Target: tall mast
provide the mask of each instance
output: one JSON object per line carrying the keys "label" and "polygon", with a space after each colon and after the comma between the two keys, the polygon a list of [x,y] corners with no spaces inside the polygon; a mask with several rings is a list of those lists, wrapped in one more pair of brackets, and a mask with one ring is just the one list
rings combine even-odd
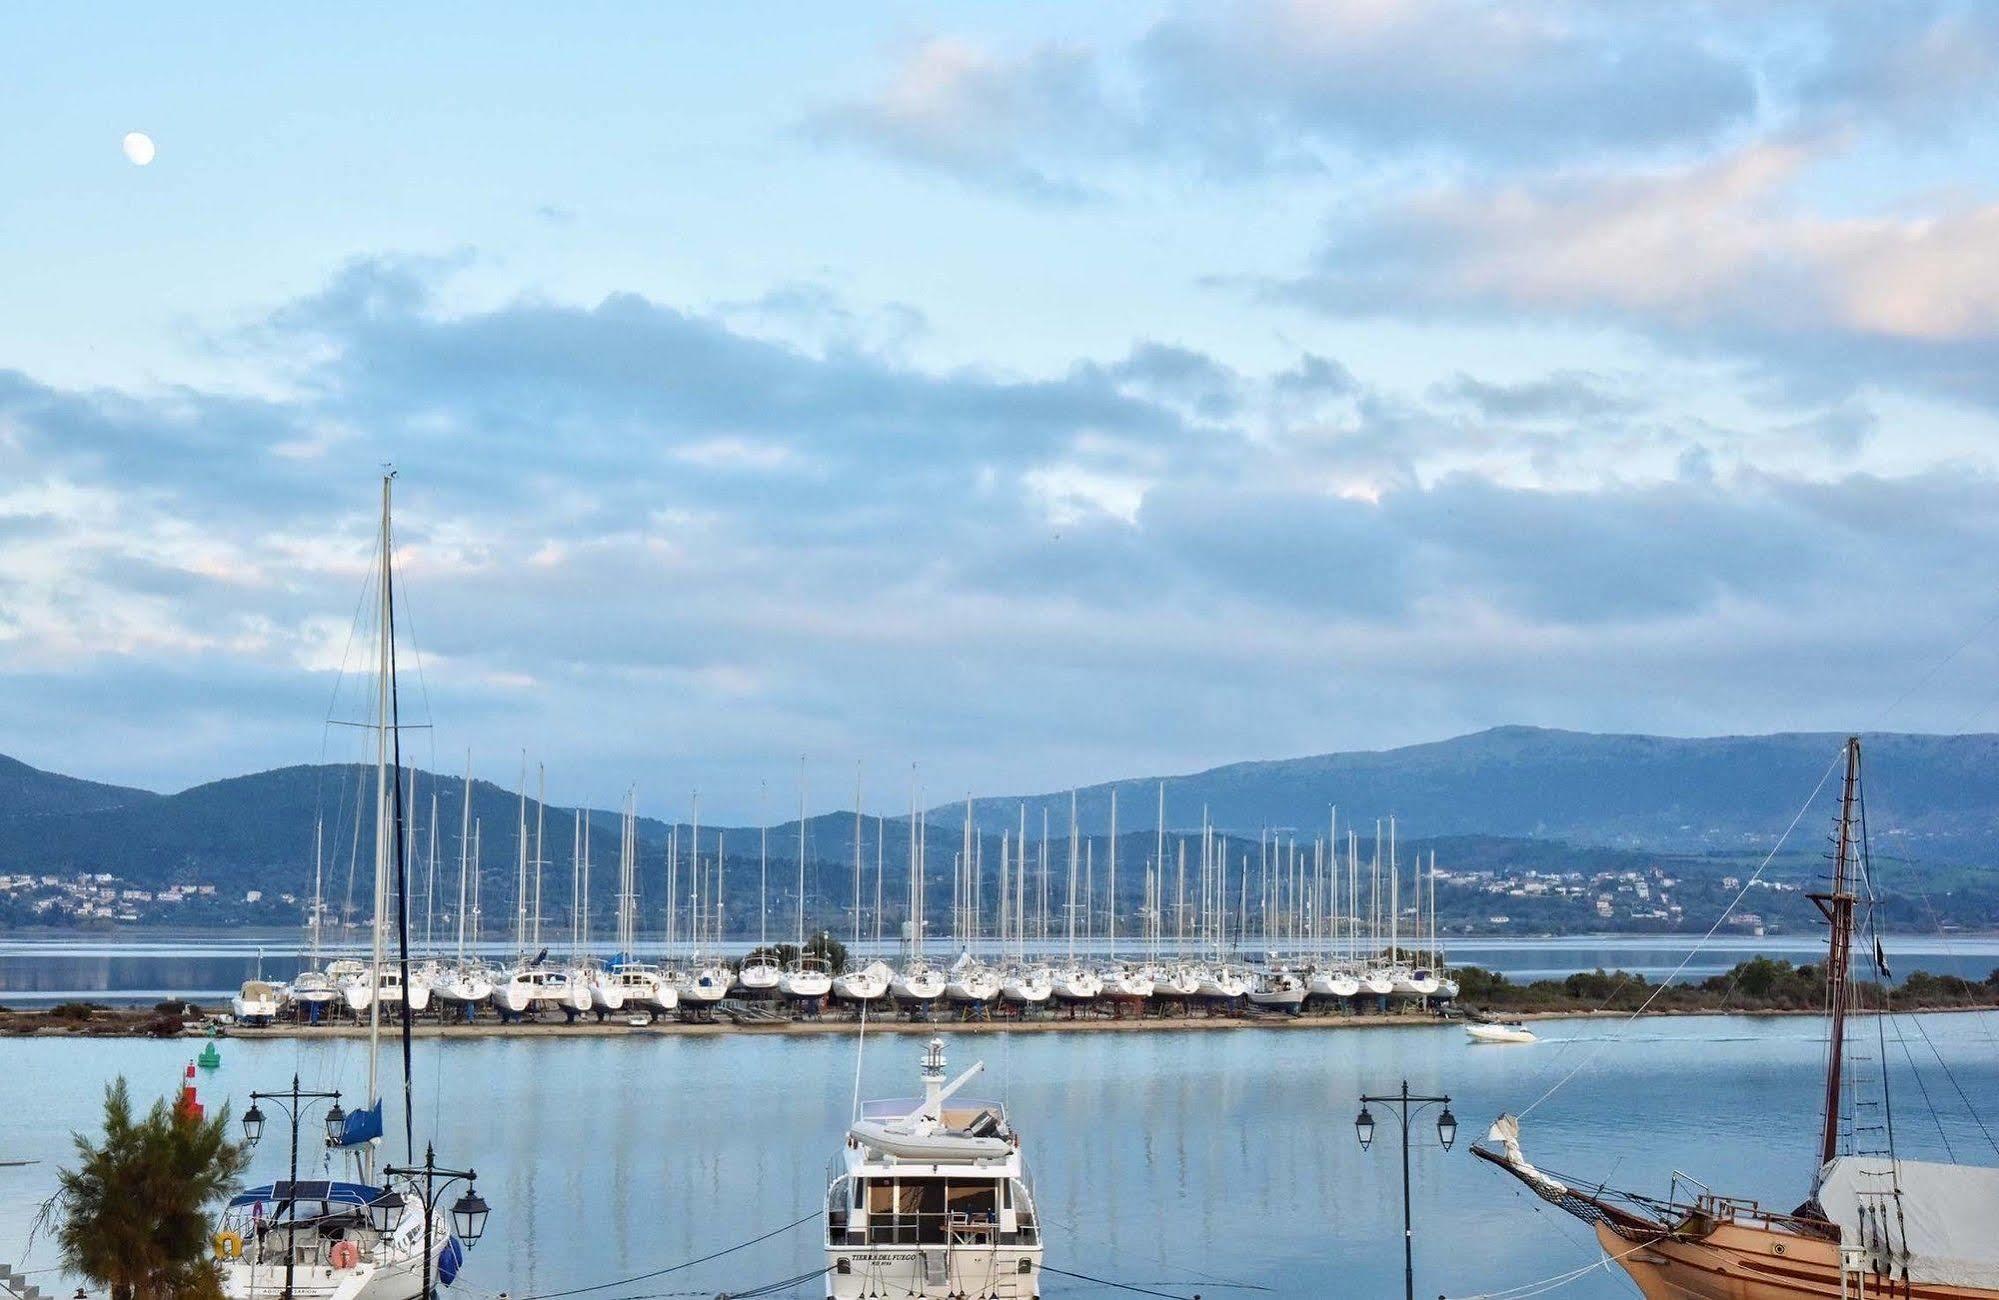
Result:
{"label": "tall mast", "polygon": [[857,761],[855,812],[853,889],[854,921],[854,941],[857,951],[863,937],[863,844],[862,777],[860,765]]}
{"label": "tall mast", "polygon": [[523,750],[518,790],[518,823],[517,827],[518,855],[516,900],[516,944],[522,960],[532,955],[528,945],[527,913],[528,905],[528,845],[525,784],[526,770],[526,758]]}
{"label": "tall mast", "polygon": [[309,929],[310,938],[309,969],[317,970],[320,962],[322,934],[323,829],[323,816],[315,816],[315,869],[314,898]]}
{"label": "tall mast", "polygon": [[426,953],[434,953],[434,893],[438,862],[437,834],[438,830],[438,796],[434,788],[431,797],[427,872],[426,877],[424,923],[424,949]]}
{"label": "tall mast", "polygon": [[767,783],[760,782],[759,820],[760,824],[760,891],[759,948],[768,957],[767,921],[768,851]]}
{"label": "tall mast", "polygon": [[1846,759],[1831,893],[1809,895],[1830,924],[1827,979],[1830,1016],[1823,1121],[1820,1148],[1820,1168],[1838,1155],[1844,1063],[1844,1033],[1850,995],[1851,946],[1855,897],[1852,888],[1855,819],[1860,777],[1860,739],[1855,735],[1846,742]]}
{"label": "tall mast", "polygon": [[805,759],[801,755],[799,782],[798,861],[797,930],[800,960],[803,958],[805,938],[805,882],[806,878],[805,811]]}
{"label": "tall mast", "polygon": [[534,841],[534,877],[532,941],[538,954],[541,950],[542,914],[542,882],[544,863],[545,801],[545,765],[537,763],[538,786],[537,790]]}
{"label": "tall mast", "polygon": [[1117,903],[1116,869],[1117,865],[1117,790],[1114,784],[1110,793],[1110,811],[1107,877],[1107,894],[1106,909],[1107,939],[1110,953],[1114,956],[1116,943]]}
{"label": "tall mast", "polygon": [[1077,799],[1076,791],[1072,790],[1068,837],[1068,864],[1065,915],[1068,957],[1072,963],[1075,957],[1076,927],[1076,900],[1078,880],[1078,844]]}
{"label": "tall mast", "polygon": [[[374,904],[369,979],[375,983],[370,1002],[367,1096],[370,1107],[379,1101],[380,983],[384,959],[384,917],[393,849],[389,775],[392,699],[391,550],[392,544],[390,522],[392,475],[386,473],[382,481],[377,612],[378,619],[376,805]],[[372,1147],[362,1154],[364,1172],[372,1172]]]}
{"label": "tall mast", "polygon": [[466,914],[468,903],[467,891],[472,847],[471,807],[472,797],[471,755],[468,748],[465,784],[461,804],[461,847],[458,892],[456,961],[462,967],[466,957]]}

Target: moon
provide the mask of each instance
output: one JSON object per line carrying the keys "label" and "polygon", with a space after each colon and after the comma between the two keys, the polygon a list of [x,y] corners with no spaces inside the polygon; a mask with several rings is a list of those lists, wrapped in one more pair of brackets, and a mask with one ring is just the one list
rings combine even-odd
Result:
{"label": "moon", "polygon": [[122,142],[122,150],[128,161],[137,166],[143,167],[151,163],[156,155],[155,143],[146,133],[134,131],[124,135]]}

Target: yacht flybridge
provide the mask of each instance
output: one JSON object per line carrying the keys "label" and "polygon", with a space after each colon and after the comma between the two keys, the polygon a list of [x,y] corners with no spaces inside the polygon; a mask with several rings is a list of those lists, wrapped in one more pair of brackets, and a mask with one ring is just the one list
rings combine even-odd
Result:
{"label": "yacht flybridge", "polygon": [[922,1060],[923,1097],[865,1101],[831,1170],[826,1219],[827,1300],[856,1300],[878,1296],[994,1299],[1039,1296],[1043,1245],[1017,1135],[999,1102],[958,1097],[960,1090],[983,1070],[979,1063],[946,1084],[943,1040],[931,1039]]}

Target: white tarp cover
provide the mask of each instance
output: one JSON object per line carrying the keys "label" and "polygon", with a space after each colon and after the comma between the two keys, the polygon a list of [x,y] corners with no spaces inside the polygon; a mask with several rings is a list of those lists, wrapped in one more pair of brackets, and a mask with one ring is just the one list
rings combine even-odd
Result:
{"label": "white tarp cover", "polygon": [[1829,1219],[1840,1228],[1843,1247],[1862,1250],[1892,1266],[1892,1276],[1900,1277],[1905,1261],[1911,1282],[1999,1289],[1999,1168],[1849,1156],[1830,1161],[1823,1170],[1817,1200]]}

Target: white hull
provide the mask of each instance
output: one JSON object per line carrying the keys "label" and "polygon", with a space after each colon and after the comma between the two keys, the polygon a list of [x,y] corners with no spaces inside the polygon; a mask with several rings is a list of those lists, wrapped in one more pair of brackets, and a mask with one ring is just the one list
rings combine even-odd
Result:
{"label": "white hull", "polygon": [[991,1001],[999,996],[1001,982],[998,973],[988,968],[968,968],[953,974],[946,985],[946,997],[955,1002],[968,1003],[981,1003]]}
{"label": "white hull", "polygon": [[1248,982],[1240,973],[1224,969],[1204,969],[1197,973],[1197,996],[1216,999],[1231,1000],[1243,997],[1248,992]]}
{"label": "white hull", "polygon": [[1396,974],[1391,980],[1393,995],[1409,998],[1433,997],[1438,992],[1439,984],[1435,977],[1426,972],[1404,973]]}
{"label": "white hull", "polygon": [[786,971],[780,981],[780,990],[785,996],[801,1000],[813,1000],[823,998],[830,994],[832,987],[831,977],[823,971],[812,970]]}
{"label": "white hull", "polygon": [[1538,1041],[1535,1035],[1523,1026],[1473,1023],[1465,1026],[1468,1037],[1475,1043],[1494,1044],[1528,1044]]}
{"label": "white hull", "polygon": [[[338,1269],[330,1265],[331,1242],[319,1241],[314,1243],[315,1262],[295,1264],[292,1296],[297,1300],[421,1300],[424,1266],[421,1214],[411,1211],[389,1244],[377,1243],[354,1265]],[[253,1234],[248,1234],[246,1258],[218,1262],[222,1294],[229,1300],[284,1300],[286,1278],[282,1260],[256,1260]],[[432,1219],[431,1270],[435,1287],[435,1269],[451,1240],[451,1223],[441,1211]],[[370,1258],[378,1253],[386,1258]]]}
{"label": "white hull", "polygon": [[483,1003],[492,996],[494,986],[491,977],[478,970],[448,969],[440,973],[431,990],[434,998],[459,1005]]}
{"label": "white hull", "polygon": [[1049,972],[1039,968],[1028,968],[1004,973],[1001,978],[1001,995],[1006,1000],[1027,1005],[1036,1005],[1044,1003],[1053,995],[1053,985]]}
{"label": "white hull", "polygon": [[239,995],[231,998],[232,1013],[238,1021],[257,1022],[273,1020],[279,1015],[283,1005],[277,998],[258,998],[248,999]]}
{"label": "white hull", "polygon": [[[1034,1300],[1041,1296],[1039,1266],[1043,1252],[1039,1246],[959,1246],[835,1247],[827,1250],[826,1300],[869,1300],[890,1295],[898,1300],[957,1300],[968,1296],[994,1300]],[[848,1274],[839,1272],[842,1261],[852,1270]]]}
{"label": "white hull", "polygon": [[615,1012],[622,1010],[625,1004],[625,990],[613,974],[605,972],[594,972],[588,983],[593,1011]]}
{"label": "white hull", "polygon": [[1099,977],[1105,997],[1131,999],[1148,999],[1153,995],[1155,983],[1151,975],[1141,970],[1129,968],[1114,968],[1100,973]]}
{"label": "white hull", "polygon": [[774,964],[754,963],[743,966],[736,976],[736,985],[748,992],[767,992],[779,988],[783,970]]}
{"label": "white hull", "polygon": [[1361,987],[1359,980],[1350,973],[1322,970],[1313,972],[1308,981],[1308,993],[1317,996],[1349,999],[1358,995]]}
{"label": "white hull", "polygon": [[1282,1009],[1295,1010],[1302,1007],[1308,992],[1306,980],[1288,972],[1275,972],[1262,976],[1246,996],[1252,1005]]}
{"label": "white hull", "polygon": [[323,972],[313,971],[299,972],[287,990],[289,998],[292,1002],[321,1005],[329,1004],[339,999],[340,995],[330,979]]}
{"label": "white hull", "polygon": [[877,960],[855,971],[846,972],[835,978],[833,985],[834,995],[845,1000],[866,1002],[880,999],[888,994],[893,976],[891,969]]}
{"label": "white hull", "polygon": [[946,980],[942,972],[928,967],[900,972],[891,982],[891,991],[896,998],[908,1001],[927,1002],[941,998],[945,992]]}
{"label": "white hull", "polygon": [[1195,996],[1200,992],[1200,977],[1192,970],[1182,967],[1155,971],[1153,975],[1154,984],[1153,997],[1183,998]]}
{"label": "white hull", "polygon": [[1103,983],[1094,971],[1073,968],[1053,972],[1053,997],[1066,1002],[1086,1002],[1098,998],[1103,992]]}
{"label": "white hull", "polygon": [[724,966],[703,966],[692,973],[679,988],[682,1005],[711,1005],[725,998],[735,978]]}
{"label": "white hull", "polygon": [[1366,972],[1358,978],[1359,992],[1377,996],[1389,996],[1393,991],[1393,982],[1390,976],[1383,972]]}

